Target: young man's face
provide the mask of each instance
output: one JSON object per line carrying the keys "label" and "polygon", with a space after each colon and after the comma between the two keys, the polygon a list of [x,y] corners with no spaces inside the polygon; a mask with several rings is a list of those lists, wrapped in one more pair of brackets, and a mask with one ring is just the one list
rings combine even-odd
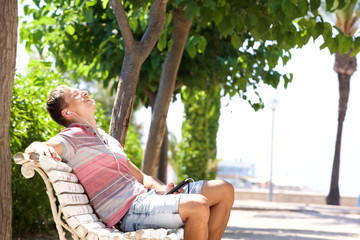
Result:
{"label": "young man's face", "polygon": [[83,91],[78,89],[69,87],[65,93],[65,100],[68,105],[67,110],[78,114],[81,116],[85,116],[89,114],[90,113],[94,113],[96,107],[96,103],[88,96],[88,92],[87,91]]}

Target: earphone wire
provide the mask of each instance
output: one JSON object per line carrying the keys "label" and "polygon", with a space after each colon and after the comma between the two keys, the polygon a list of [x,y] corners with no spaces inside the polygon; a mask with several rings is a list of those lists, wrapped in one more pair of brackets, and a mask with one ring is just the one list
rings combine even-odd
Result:
{"label": "earphone wire", "polygon": [[77,113],[73,112],[67,111],[67,115],[68,113],[72,113],[79,117],[79,118],[87,123],[96,133],[96,135],[102,144],[110,151],[114,158],[117,164],[119,174],[121,175],[119,176],[125,177],[128,181],[133,182],[133,180],[129,179],[124,172],[124,174],[121,173],[120,164],[117,158],[114,153],[110,148],[110,147],[106,145],[102,139],[101,139],[99,135],[100,135],[98,131],[85,119],[79,116]]}

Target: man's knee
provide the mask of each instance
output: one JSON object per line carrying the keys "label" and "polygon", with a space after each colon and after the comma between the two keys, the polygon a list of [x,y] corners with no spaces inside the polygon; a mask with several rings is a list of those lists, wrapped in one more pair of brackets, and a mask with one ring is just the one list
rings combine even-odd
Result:
{"label": "man's knee", "polygon": [[206,183],[208,187],[208,192],[209,192],[216,195],[217,196],[221,196],[220,200],[224,200],[233,202],[234,200],[234,189],[233,185],[224,180],[211,180]]}
{"label": "man's knee", "polygon": [[228,181],[220,180],[224,183],[222,183],[224,190],[225,194],[230,198],[228,199],[234,199],[234,189],[233,185],[227,182]]}
{"label": "man's knee", "polygon": [[204,221],[207,222],[209,218],[210,212],[209,204],[208,200],[205,196],[198,194],[191,194],[187,195],[184,194],[181,198],[179,204],[179,212],[182,219],[185,223],[189,218],[195,218],[200,221]]}

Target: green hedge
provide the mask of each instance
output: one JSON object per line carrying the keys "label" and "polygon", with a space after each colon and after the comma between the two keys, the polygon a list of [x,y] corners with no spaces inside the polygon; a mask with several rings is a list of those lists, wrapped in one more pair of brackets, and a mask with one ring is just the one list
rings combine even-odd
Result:
{"label": "green hedge", "polygon": [[195,180],[206,179],[214,179],[216,176],[216,163],[219,161],[216,158],[216,140],[218,128],[219,127],[218,122],[220,115],[220,88],[215,87],[207,92],[203,91],[197,91],[188,88],[184,88],[181,93],[184,106],[184,115],[182,129],[182,139],[179,145],[179,149],[176,153],[175,160],[179,179],[192,178]]}

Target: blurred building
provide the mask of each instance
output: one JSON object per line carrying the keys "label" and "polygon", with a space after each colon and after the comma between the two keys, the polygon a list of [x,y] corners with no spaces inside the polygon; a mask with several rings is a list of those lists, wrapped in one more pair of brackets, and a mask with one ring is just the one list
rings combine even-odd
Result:
{"label": "blurred building", "polygon": [[246,163],[240,160],[233,163],[228,163],[220,162],[217,167],[217,175],[216,179],[221,179],[225,180],[230,183],[236,188],[249,188],[247,189],[256,188],[265,188],[267,182],[255,177],[255,165]]}

